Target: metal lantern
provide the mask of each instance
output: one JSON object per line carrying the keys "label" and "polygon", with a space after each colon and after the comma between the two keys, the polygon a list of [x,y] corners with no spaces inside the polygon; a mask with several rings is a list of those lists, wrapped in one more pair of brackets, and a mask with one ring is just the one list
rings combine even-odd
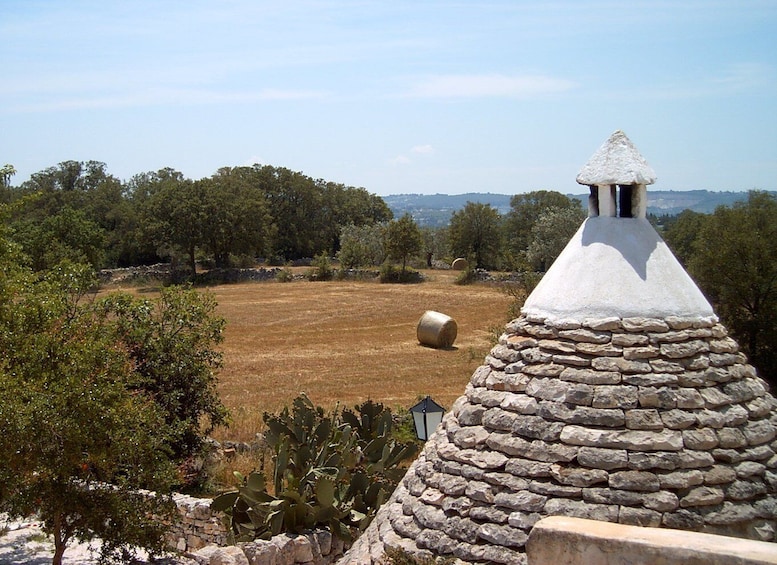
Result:
{"label": "metal lantern", "polygon": [[417,438],[425,442],[434,431],[440,423],[446,410],[429,397],[431,396],[427,396],[409,410],[413,416],[414,424]]}

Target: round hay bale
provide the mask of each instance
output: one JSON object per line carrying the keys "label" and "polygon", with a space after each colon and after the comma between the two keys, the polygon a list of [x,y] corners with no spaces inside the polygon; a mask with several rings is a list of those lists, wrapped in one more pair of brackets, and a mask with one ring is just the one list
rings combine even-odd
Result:
{"label": "round hay bale", "polygon": [[417,339],[421,344],[435,348],[450,348],[453,344],[457,335],[457,322],[450,317],[444,314],[434,311],[426,311],[419,321],[417,328]]}
{"label": "round hay bale", "polygon": [[460,270],[462,271],[467,269],[468,264],[466,259],[464,258],[456,258],[452,263],[451,268],[454,270]]}

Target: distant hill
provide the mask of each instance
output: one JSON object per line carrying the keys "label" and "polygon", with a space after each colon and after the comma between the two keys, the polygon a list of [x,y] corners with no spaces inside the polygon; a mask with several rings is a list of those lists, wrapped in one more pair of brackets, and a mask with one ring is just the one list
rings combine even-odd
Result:
{"label": "distant hill", "polygon": [[[487,193],[468,193],[458,195],[436,194],[431,195],[415,194],[401,194],[382,197],[397,218],[409,212],[419,226],[440,227],[447,225],[453,212],[460,210],[469,202],[488,204],[503,214],[509,212],[511,195]],[[705,190],[677,191],[655,191],[648,189],[648,213],[659,215],[675,215],[687,209],[703,213],[711,213],[719,205],[729,206],[738,201],[746,199],[748,192],[716,192]],[[583,203],[587,203],[588,194],[568,194],[569,197],[578,199]]]}
{"label": "distant hill", "polygon": [[511,195],[484,193],[468,193],[457,195],[436,194],[432,195],[414,194],[405,194],[385,196],[383,199],[392,211],[396,219],[409,212],[419,226],[442,227],[447,225],[453,212],[460,210],[465,207],[468,202],[487,204],[498,210],[501,215],[509,212]]}

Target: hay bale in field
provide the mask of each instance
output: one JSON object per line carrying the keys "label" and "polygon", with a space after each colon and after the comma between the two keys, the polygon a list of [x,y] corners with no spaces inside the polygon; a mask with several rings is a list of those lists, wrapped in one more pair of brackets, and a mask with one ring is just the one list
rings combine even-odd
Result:
{"label": "hay bale in field", "polygon": [[435,348],[448,348],[452,346],[457,336],[457,322],[450,317],[444,314],[434,311],[426,311],[419,321],[417,328],[417,339],[421,344]]}
{"label": "hay bale in field", "polygon": [[460,270],[462,271],[467,269],[468,264],[466,259],[461,257],[456,259],[452,262],[451,268],[454,270]]}

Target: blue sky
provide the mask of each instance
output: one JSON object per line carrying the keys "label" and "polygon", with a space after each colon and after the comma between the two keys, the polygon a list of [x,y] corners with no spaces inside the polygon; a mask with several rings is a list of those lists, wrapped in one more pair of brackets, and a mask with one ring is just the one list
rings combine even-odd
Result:
{"label": "blue sky", "polygon": [[105,161],[109,172],[125,180],[137,173],[171,167],[194,179],[209,176],[222,166],[270,164],[380,194],[489,192],[513,194],[542,189],[581,193],[574,176],[612,131],[623,129],[657,173],[656,190],[777,190],[777,0],[536,1],[352,0],[178,0],[0,0],[0,162],[13,164],[18,172],[11,182],[18,185],[34,173],[68,159]]}

